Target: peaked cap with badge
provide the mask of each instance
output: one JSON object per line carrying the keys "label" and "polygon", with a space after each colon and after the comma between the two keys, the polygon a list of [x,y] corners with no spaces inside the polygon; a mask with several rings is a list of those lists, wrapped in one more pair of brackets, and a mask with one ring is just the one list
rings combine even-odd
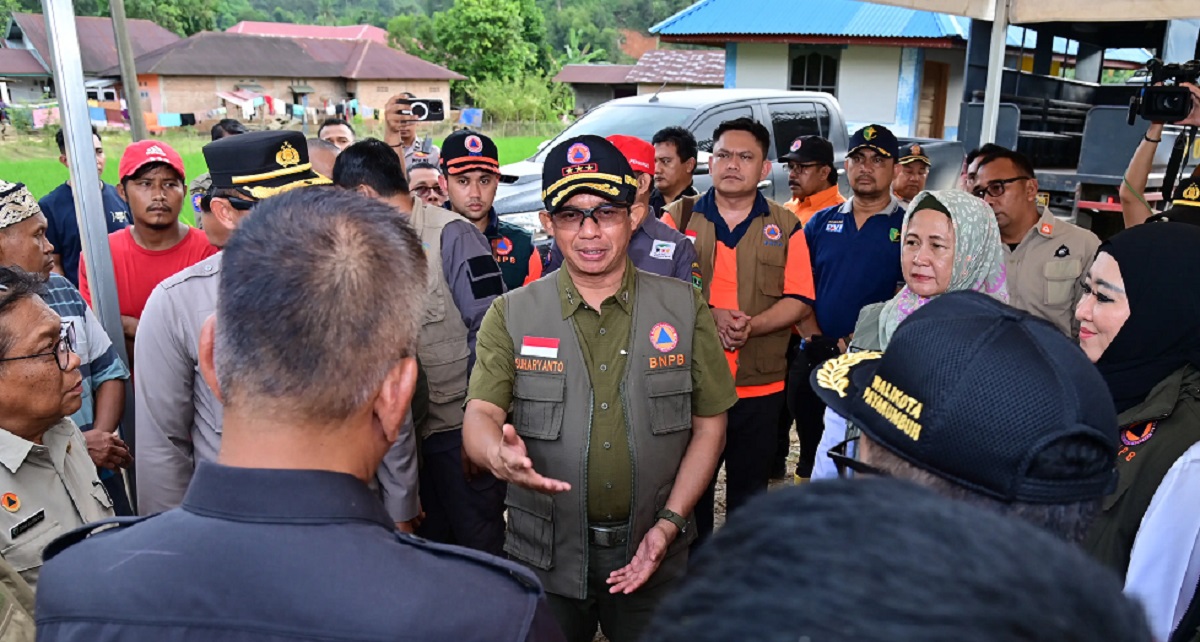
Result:
{"label": "peaked cap with badge", "polygon": [[475,170],[480,170],[499,175],[498,148],[490,137],[474,131],[464,129],[451,133],[441,144],[440,166],[447,175],[455,175]]}
{"label": "peaked cap with badge", "polygon": [[299,187],[331,184],[330,180],[314,171],[309,160],[307,142],[302,132],[282,131],[253,132],[224,138],[204,146],[202,150],[211,175],[210,195],[217,189],[235,190],[258,201]]}
{"label": "peaked cap with badge", "polygon": [[23,183],[10,183],[0,179],[0,230],[9,227],[41,213],[38,203]]}
{"label": "peaked cap with badge", "polygon": [[888,158],[896,159],[900,155],[898,142],[894,134],[886,127],[872,124],[864,127],[855,132],[851,137],[847,154],[851,154],[860,149],[871,149]]}
{"label": "peaked cap with badge", "polygon": [[636,195],[638,182],[628,161],[619,149],[606,139],[592,134],[569,138],[551,149],[545,159],[542,176],[542,199],[547,210],[553,212],[577,193],[590,193],[620,204],[632,204]]}
{"label": "peaked cap with badge", "polygon": [[928,167],[932,165],[931,161],[928,156],[924,147],[917,143],[913,143],[902,151],[898,161],[899,164],[906,165],[915,162],[924,162]]}

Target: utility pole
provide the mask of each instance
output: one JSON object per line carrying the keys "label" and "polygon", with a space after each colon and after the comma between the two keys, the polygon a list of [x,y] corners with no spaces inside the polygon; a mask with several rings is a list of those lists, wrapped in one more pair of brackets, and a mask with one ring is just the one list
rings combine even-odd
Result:
{"label": "utility pole", "polygon": [[127,29],[124,0],[110,0],[110,5],[113,27],[126,103],[130,121],[132,141],[136,142],[148,137],[148,131],[146,127],[140,100],[140,91],[133,53]]}

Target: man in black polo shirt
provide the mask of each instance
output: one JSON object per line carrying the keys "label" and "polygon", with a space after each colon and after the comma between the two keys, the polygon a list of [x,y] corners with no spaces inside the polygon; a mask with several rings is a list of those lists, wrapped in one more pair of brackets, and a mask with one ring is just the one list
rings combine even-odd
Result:
{"label": "man in black polo shirt", "polygon": [[688,130],[682,127],[672,126],[656,132],[651,141],[655,149],[654,186],[650,196],[650,207],[655,217],[661,218],[663,210],[666,206],[684,196],[698,196],[698,192],[693,188],[692,176],[696,166],[698,154],[696,139]]}

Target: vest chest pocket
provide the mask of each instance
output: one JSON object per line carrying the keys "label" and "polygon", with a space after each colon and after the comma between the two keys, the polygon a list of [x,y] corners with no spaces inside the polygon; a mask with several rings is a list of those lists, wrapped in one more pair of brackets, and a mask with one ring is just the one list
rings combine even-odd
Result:
{"label": "vest chest pocket", "polygon": [[783,296],[786,264],[786,251],[782,248],[761,248],[759,254],[756,279],[758,288],[761,293],[769,297],[779,298]]}
{"label": "vest chest pocket", "polygon": [[657,435],[663,435],[690,429],[692,424],[691,401],[692,383],[690,369],[677,369],[647,373],[646,378],[647,395],[651,413],[651,433]]}
{"label": "vest chest pocket", "polygon": [[1081,259],[1071,259],[1069,260],[1053,260],[1045,264],[1043,268],[1043,276],[1046,282],[1045,299],[1045,305],[1062,305],[1072,303],[1072,294],[1074,286],[1083,270]]}
{"label": "vest chest pocket", "polygon": [[560,437],[564,418],[566,376],[560,375],[518,373],[515,379],[513,392],[514,400],[514,427],[517,433],[523,437],[544,440],[556,440]]}
{"label": "vest chest pocket", "polygon": [[430,402],[437,404],[450,402],[464,397],[467,387],[467,371],[470,349],[466,341],[456,338],[451,338],[427,346],[420,351],[421,361],[428,382]]}

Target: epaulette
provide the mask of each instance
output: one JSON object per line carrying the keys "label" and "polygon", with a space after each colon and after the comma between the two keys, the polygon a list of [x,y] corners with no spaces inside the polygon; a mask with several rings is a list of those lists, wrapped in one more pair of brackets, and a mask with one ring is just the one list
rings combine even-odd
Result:
{"label": "epaulette", "polygon": [[66,549],[86,539],[94,534],[114,532],[155,517],[156,515],[141,517],[113,517],[90,523],[59,536],[44,549],[43,559],[47,562]]}
{"label": "epaulette", "polygon": [[160,285],[164,290],[168,290],[190,280],[198,278],[207,278],[216,276],[220,273],[221,265],[220,259],[214,262],[213,259],[219,257],[219,254],[207,258],[173,275],[162,281]]}
{"label": "epaulette", "polygon": [[539,597],[543,592],[541,582],[533,572],[525,567],[490,554],[459,546],[454,546],[433,542],[417,536],[393,531],[398,541],[402,544],[422,549],[441,556],[457,558],[469,562],[493,572],[509,576],[520,584],[527,590],[535,592]]}

